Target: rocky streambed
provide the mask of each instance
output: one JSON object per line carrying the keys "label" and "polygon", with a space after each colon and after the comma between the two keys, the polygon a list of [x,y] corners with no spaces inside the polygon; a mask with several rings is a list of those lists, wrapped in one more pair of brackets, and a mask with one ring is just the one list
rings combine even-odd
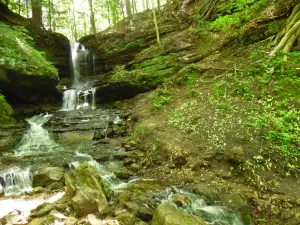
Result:
{"label": "rocky streambed", "polygon": [[[37,115],[27,119],[27,125],[22,126],[15,130],[16,134],[11,136],[13,141],[12,148],[6,147],[5,151],[1,152],[1,162],[0,179],[1,183],[0,214],[2,224],[93,224],[113,224],[136,225],[150,224],[154,225],[211,224],[227,225],[252,224],[250,212],[242,198],[237,195],[228,195],[221,202],[217,202],[212,193],[196,194],[191,190],[187,191],[175,184],[165,181],[163,177],[148,179],[140,174],[139,167],[134,162],[142,157],[144,153],[137,150],[135,141],[127,141],[126,137],[128,129],[127,122],[129,115],[125,110],[105,109],[83,109],[70,111],[58,111],[51,115],[47,114]],[[239,205],[239,211],[235,205],[230,208],[233,199]]]}

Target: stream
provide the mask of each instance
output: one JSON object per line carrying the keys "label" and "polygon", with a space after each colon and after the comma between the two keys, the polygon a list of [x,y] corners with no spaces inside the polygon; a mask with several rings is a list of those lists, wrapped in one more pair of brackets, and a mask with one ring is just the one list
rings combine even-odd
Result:
{"label": "stream", "polygon": [[[62,167],[68,170],[76,169],[82,162],[86,162],[95,168],[116,196],[132,185],[147,181],[134,176],[129,179],[118,179],[113,171],[124,169],[123,160],[126,156],[126,152],[117,141],[115,144],[112,140],[126,135],[126,121],[128,114],[125,110],[111,109],[97,109],[95,102],[95,90],[90,82],[82,83],[80,79],[80,72],[79,61],[83,59],[88,52],[77,44],[72,44],[72,56],[74,72],[74,81],[72,87],[64,92],[62,108],[58,111],[52,114],[45,113],[26,119],[28,125],[20,140],[11,153],[4,153],[1,157],[5,163],[0,166],[0,187],[4,192],[4,197],[0,198],[0,218],[19,209],[20,222],[24,220],[32,209],[45,202],[52,202],[57,200],[65,193],[59,192],[25,199],[23,194],[28,194],[34,190],[32,184],[34,175],[42,168],[51,166],[56,167]],[[149,197],[154,201],[148,205],[153,209],[160,203],[166,202],[174,205],[186,213],[199,216],[205,220],[207,224],[224,225],[243,225],[239,214],[221,206],[214,206],[208,205],[201,196],[183,190],[169,187],[162,191],[158,191]],[[182,195],[187,197],[188,201],[182,205],[175,204],[175,199]]]}

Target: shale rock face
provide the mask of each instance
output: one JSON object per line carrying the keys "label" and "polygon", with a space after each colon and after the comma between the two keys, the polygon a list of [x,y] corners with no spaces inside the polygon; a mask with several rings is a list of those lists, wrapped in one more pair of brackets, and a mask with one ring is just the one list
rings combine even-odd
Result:
{"label": "shale rock face", "polygon": [[157,208],[154,214],[152,222],[152,225],[184,225],[182,224],[189,225],[206,225],[206,224],[201,218],[187,214],[179,210],[174,206],[166,204],[160,204]]}
{"label": "shale rock face", "polygon": [[99,177],[96,173],[93,168],[88,166],[88,164],[82,164],[80,167],[66,175],[65,177],[66,189],[66,194],[71,197],[71,204],[77,215],[81,217],[86,216],[89,214],[98,212],[101,214],[105,214],[109,209],[108,203],[103,189],[99,183]]}

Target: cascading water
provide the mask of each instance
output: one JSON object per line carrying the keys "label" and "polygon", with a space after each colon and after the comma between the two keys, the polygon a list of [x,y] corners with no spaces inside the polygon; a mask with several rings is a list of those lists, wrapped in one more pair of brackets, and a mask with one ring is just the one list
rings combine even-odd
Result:
{"label": "cascading water", "polygon": [[11,168],[9,169],[1,172],[0,175],[0,182],[5,194],[5,196],[19,195],[25,192],[31,192],[32,190],[32,177],[33,179],[32,173],[29,168],[27,168],[22,170],[18,168]]}
{"label": "cascading water", "polygon": [[26,120],[30,126],[23,136],[18,147],[14,151],[16,155],[22,155],[30,153],[43,152],[47,152],[57,150],[61,149],[60,148],[60,147],[51,137],[49,133],[46,129],[43,128],[43,125],[50,119],[51,115],[38,115]]}
{"label": "cascading water", "polygon": [[81,73],[81,64],[84,64],[84,67],[87,67],[88,51],[84,47],[80,47],[79,43],[76,42],[71,44],[72,52],[71,50],[72,56],[72,61],[74,77],[72,88],[74,89],[66,90],[63,95],[63,105],[60,111],[66,111],[84,109],[95,109],[95,98],[96,88],[92,88],[88,83],[83,83],[80,81]]}

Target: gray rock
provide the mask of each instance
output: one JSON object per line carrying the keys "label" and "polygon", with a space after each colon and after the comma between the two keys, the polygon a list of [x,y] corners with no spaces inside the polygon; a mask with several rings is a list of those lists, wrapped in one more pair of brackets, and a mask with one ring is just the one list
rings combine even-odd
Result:
{"label": "gray rock", "polygon": [[34,176],[33,181],[33,186],[36,187],[40,186],[42,187],[46,187],[54,183],[58,182],[62,182],[64,177],[64,169],[59,167],[45,167],[47,168],[43,168],[39,173]]}

